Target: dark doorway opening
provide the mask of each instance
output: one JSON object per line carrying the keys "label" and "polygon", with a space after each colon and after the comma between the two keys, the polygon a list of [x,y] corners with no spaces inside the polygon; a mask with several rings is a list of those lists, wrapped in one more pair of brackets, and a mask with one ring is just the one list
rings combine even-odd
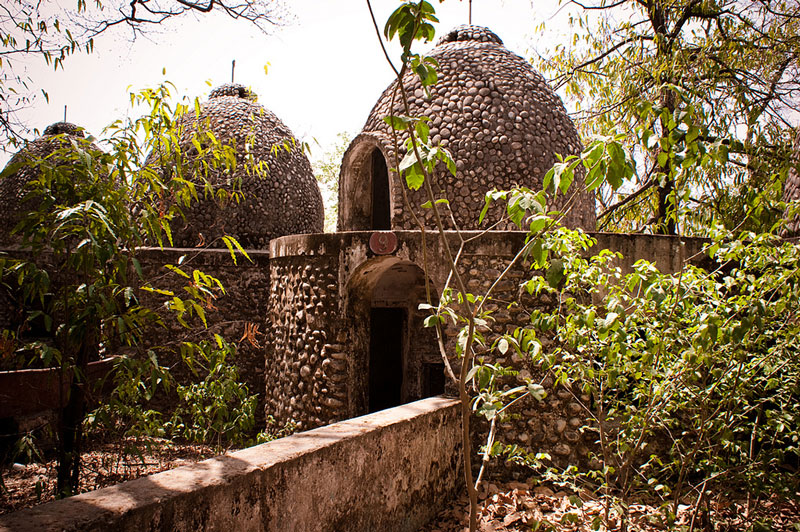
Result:
{"label": "dark doorway opening", "polygon": [[445,380],[444,365],[440,363],[425,363],[423,366],[423,374],[422,393],[423,397],[430,397],[443,394],[445,390]]}
{"label": "dark doorway opening", "polygon": [[403,378],[403,354],[407,317],[407,310],[403,308],[372,308],[370,323],[369,385],[369,413],[403,404],[402,392]]}
{"label": "dark doorway opening", "polygon": [[391,230],[390,209],[390,196],[387,165],[383,156],[379,149],[373,149],[371,156],[372,196],[372,230]]}

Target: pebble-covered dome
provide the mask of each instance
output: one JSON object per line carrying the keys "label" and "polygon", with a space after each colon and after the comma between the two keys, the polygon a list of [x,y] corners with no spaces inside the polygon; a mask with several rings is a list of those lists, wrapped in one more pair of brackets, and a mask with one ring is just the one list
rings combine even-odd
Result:
{"label": "pebble-covered dome", "polygon": [[[0,180],[0,245],[18,244],[22,238],[17,235],[11,235],[11,231],[19,222],[24,214],[31,210],[32,206],[22,200],[27,195],[26,184],[37,176],[36,162],[43,159],[68,146],[67,138],[72,137],[88,144],[82,128],[71,123],[65,122],[57,122],[46,127],[42,136],[30,142],[10,159],[6,169],[20,165],[17,170]],[[52,161],[55,165],[58,161]]]}
{"label": "pebble-covered dome", "polygon": [[[255,101],[256,97],[250,90],[240,84],[226,84],[212,90],[207,101],[200,106],[199,117],[190,111],[182,120],[182,140],[185,150],[191,150],[191,142],[199,123],[206,125],[222,145],[234,145],[238,159],[237,170],[242,196],[238,203],[232,201],[220,206],[210,199],[204,199],[202,190],[198,188],[199,202],[184,210],[186,221],[177,218],[172,227],[174,243],[176,247],[191,247],[202,245],[225,246],[218,238],[224,235],[234,236],[244,248],[267,249],[270,239],[289,234],[323,232],[323,209],[322,198],[309,161],[295,141],[291,130],[271,112]],[[245,150],[252,154],[255,163],[266,163],[266,173],[259,175],[248,171],[244,156]],[[231,176],[209,175],[208,179],[214,186],[227,187]]]}
{"label": "pebble-covered dome", "polygon": [[[415,74],[409,72],[404,83],[408,92],[411,116],[428,116],[432,140],[449,151],[457,163],[457,177],[453,178],[441,165],[435,176],[434,190],[449,199],[460,228],[478,228],[478,215],[484,203],[485,192],[494,188],[507,189],[517,185],[538,189],[546,172],[556,161],[556,152],[564,156],[580,153],[581,144],[576,130],[561,101],[528,62],[505,48],[500,38],[486,27],[460,26],[445,34],[429,54],[438,61],[438,80],[431,90],[431,99],[427,98]],[[395,167],[395,157],[390,127],[383,119],[388,115],[405,115],[395,81],[386,89],[374,107],[360,135],[354,139],[344,156],[340,178],[339,209],[339,230],[385,229],[389,216],[391,228],[413,229],[415,225],[403,202],[400,179],[385,169]],[[565,220],[566,225],[595,229],[595,204],[593,195],[582,190],[577,183],[570,190],[572,208]],[[409,195],[410,202],[415,208],[428,200],[420,191]],[[432,225],[430,209],[417,209],[418,213]],[[563,207],[563,195],[554,207]],[[511,229],[507,223],[496,229]],[[499,216],[499,206],[492,215]]]}

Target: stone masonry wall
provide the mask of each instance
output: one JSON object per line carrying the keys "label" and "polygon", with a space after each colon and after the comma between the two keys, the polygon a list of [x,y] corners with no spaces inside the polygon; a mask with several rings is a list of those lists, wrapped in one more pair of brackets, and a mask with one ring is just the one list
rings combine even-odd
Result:
{"label": "stone masonry wall", "polygon": [[315,532],[350,532],[373,531],[416,532],[454,497],[460,482],[460,419],[456,400],[432,398],[291,436],[201,462],[53,502],[0,517],[0,532],[40,532],[48,529],[69,532],[201,532],[210,531],[274,532],[292,531]]}
{"label": "stone masonry wall", "polygon": [[[343,373],[356,361],[358,349],[351,316],[344,315],[351,296],[346,289],[355,276],[365,273],[364,265],[383,260],[368,249],[369,231],[326,235],[294,236],[281,238],[273,242],[273,265],[294,264],[290,267],[274,266],[283,272],[278,284],[296,285],[313,272],[326,268],[323,284],[334,295],[336,291],[328,284],[338,263],[338,315],[335,305],[328,305],[322,321],[302,330],[322,329],[337,339],[335,356],[320,356],[318,360],[333,360],[338,370],[334,379],[325,378],[319,386],[328,395],[340,389],[337,399],[367,393],[357,388],[360,381],[351,374],[349,378]],[[499,426],[498,439],[534,452],[549,452],[558,465],[585,463],[591,443],[577,430],[586,423],[585,412],[580,403],[589,399],[564,388],[554,389],[553,385],[532,362],[513,354],[497,357],[489,353],[478,353],[489,361],[509,366],[519,371],[518,379],[521,383],[527,377],[541,382],[549,394],[543,403],[525,399],[515,405],[512,418]],[[459,267],[467,282],[468,290],[476,294],[483,294],[497,278],[524,243],[525,232],[491,232],[469,243],[463,251]],[[494,321],[485,333],[487,346],[499,335],[529,323],[531,309],[549,307],[556,303],[547,296],[530,296],[520,285],[533,274],[526,264],[518,264],[497,286],[487,309],[493,310]],[[639,259],[653,260],[662,271],[676,271],[683,258],[695,256],[703,245],[699,239],[683,239],[684,251],[680,251],[681,239],[674,237],[596,233],[598,242],[592,253],[607,248],[621,252],[625,258],[623,268]],[[272,361],[276,378],[289,378],[282,396],[273,394],[272,408],[278,409],[288,396],[292,415],[325,422],[325,418],[312,411],[304,411],[296,399],[300,381],[295,375],[302,366],[299,360],[292,359],[294,348],[306,346],[306,332],[296,333],[294,326],[281,326],[275,321],[284,336],[274,336],[280,352],[280,364],[288,366],[290,371],[281,373],[279,365]],[[437,235],[428,234],[427,239],[428,274],[436,290],[444,286],[448,271],[443,248]],[[397,231],[398,245],[393,257],[424,265],[420,232]],[[446,328],[448,354],[455,353],[456,328]],[[453,247],[457,249],[457,235],[451,232],[448,236]],[[284,309],[291,308],[292,302],[288,298],[281,301]],[[477,423],[478,433],[485,431],[487,426]],[[451,356],[450,362],[457,369],[459,361]],[[316,379],[328,373],[312,371]],[[475,232],[465,232],[464,238],[476,236]],[[300,264],[312,265],[307,271]]]}
{"label": "stone masonry wall", "polygon": [[316,427],[347,418],[347,361],[343,351],[343,341],[338,314],[338,256],[315,254],[312,247],[307,254],[290,257],[275,257],[270,263],[271,288],[268,320],[270,325],[264,373],[266,386],[265,401],[266,415],[275,417],[279,424],[292,421],[301,430]]}
{"label": "stone masonry wall", "polygon": [[[530,360],[510,351],[505,355],[488,351],[475,353],[489,362],[511,367],[519,372],[516,378],[509,378],[504,384],[509,387],[524,384],[526,378],[541,383],[549,395],[540,403],[529,397],[519,400],[508,412],[512,415],[499,425],[497,439],[507,444],[516,444],[529,451],[550,453],[554,463],[561,467],[585,464],[593,442],[591,437],[585,437],[578,429],[588,423],[583,405],[587,404],[590,398],[577,391],[555,386],[553,380]],[[522,262],[513,267],[496,286],[486,307],[493,312],[494,319],[489,330],[484,332],[487,347],[499,336],[530,323],[530,314],[535,309],[549,310],[558,303],[553,296],[546,294],[535,296],[529,294],[520,284],[540,273],[530,270],[529,264]],[[522,233],[498,233],[479,239],[477,245],[466,250],[459,265],[460,272],[467,281],[467,289],[475,295],[484,294],[497,279],[523,244]],[[601,249],[609,249],[621,252],[624,258],[620,265],[625,271],[639,259],[655,261],[662,272],[677,271],[681,262],[680,239],[673,237],[609,234],[594,234],[598,244],[588,253],[595,254]],[[685,239],[683,257],[698,255],[703,243],[698,239]],[[481,420],[477,424],[476,444],[482,443],[489,425]],[[448,337],[448,352],[454,352],[457,328],[451,327],[446,330]],[[543,347],[547,350],[547,338],[542,338]]]}

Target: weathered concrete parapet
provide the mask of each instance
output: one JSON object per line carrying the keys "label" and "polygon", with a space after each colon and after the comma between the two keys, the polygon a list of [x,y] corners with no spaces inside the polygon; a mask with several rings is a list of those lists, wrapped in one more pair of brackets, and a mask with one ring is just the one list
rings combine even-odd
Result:
{"label": "weathered concrete parapet", "polygon": [[[274,258],[295,258],[313,262],[323,257],[339,257],[345,269],[343,280],[364,261],[377,255],[369,249],[368,241],[373,231],[350,231],[345,232],[322,234],[292,235],[275,239],[271,242],[270,255]],[[598,243],[589,253],[595,253],[602,249],[616,250],[624,256],[626,264],[631,264],[640,259],[652,260],[662,272],[678,271],[681,259],[695,257],[707,240],[702,238],[621,233],[588,232]],[[480,231],[461,231],[463,238],[470,241],[465,250],[465,255],[483,255],[510,258],[514,256],[524,243],[527,233],[523,231],[490,231],[473,240]],[[397,249],[390,254],[423,265],[422,236],[419,231],[402,231],[393,231],[398,240]],[[429,255],[429,275],[434,282],[444,281],[448,273],[444,252],[438,234],[428,233],[426,237]],[[457,232],[447,230],[446,235],[452,246],[457,246],[459,241]],[[685,247],[681,253],[681,244]]]}
{"label": "weathered concrete parapet", "polygon": [[454,494],[460,478],[460,422],[458,404],[454,399],[432,398],[299,434],[209,460],[0,517],[0,532],[41,532],[53,530],[68,532],[125,532],[160,531],[179,532],[220,531],[256,532],[285,531],[378,531],[413,532],[430,520]]}

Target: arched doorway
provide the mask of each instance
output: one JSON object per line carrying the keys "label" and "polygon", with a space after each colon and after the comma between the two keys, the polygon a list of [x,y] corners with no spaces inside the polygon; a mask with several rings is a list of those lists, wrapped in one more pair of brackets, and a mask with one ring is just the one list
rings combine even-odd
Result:
{"label": "arched doorway", "polygon": [[394,257],[383,257],[370,260],[354,274],[350,289],[353,324],[353,362],[355,394],[354,415],[381,410],[444,392],[444,369],[434,330],[423,326],[427,312],[419,310],[419,304],[425,302],[425,276],[422,269],[414,263]]}
{"label": "arched doorway", "polygon": [[372,225],[370,229],[375,230],[391,230],[391,219],[389,179],[387,165],[382,153],[378,148],[374,148],[371,154],[372,210]]}
{"label": "arched doorway", "polygon": [[372,307],[370,314],[370,342],[368,366],[369,370],[368,395],[368,412],[374,412],[402,404],[405,393],[404,386],[406,382],[404,375],[405,349],[407,341],[408,313],[407,308],[387,307]]}
{"label": "arched doorway", "polygon": [[389,171],[385,156],[376,140],[369,136],[358,136],[343,157],[341,169],[339,195],[339,214],[338,227],[339,231],[382,230],[391,230],[391,187]]}

